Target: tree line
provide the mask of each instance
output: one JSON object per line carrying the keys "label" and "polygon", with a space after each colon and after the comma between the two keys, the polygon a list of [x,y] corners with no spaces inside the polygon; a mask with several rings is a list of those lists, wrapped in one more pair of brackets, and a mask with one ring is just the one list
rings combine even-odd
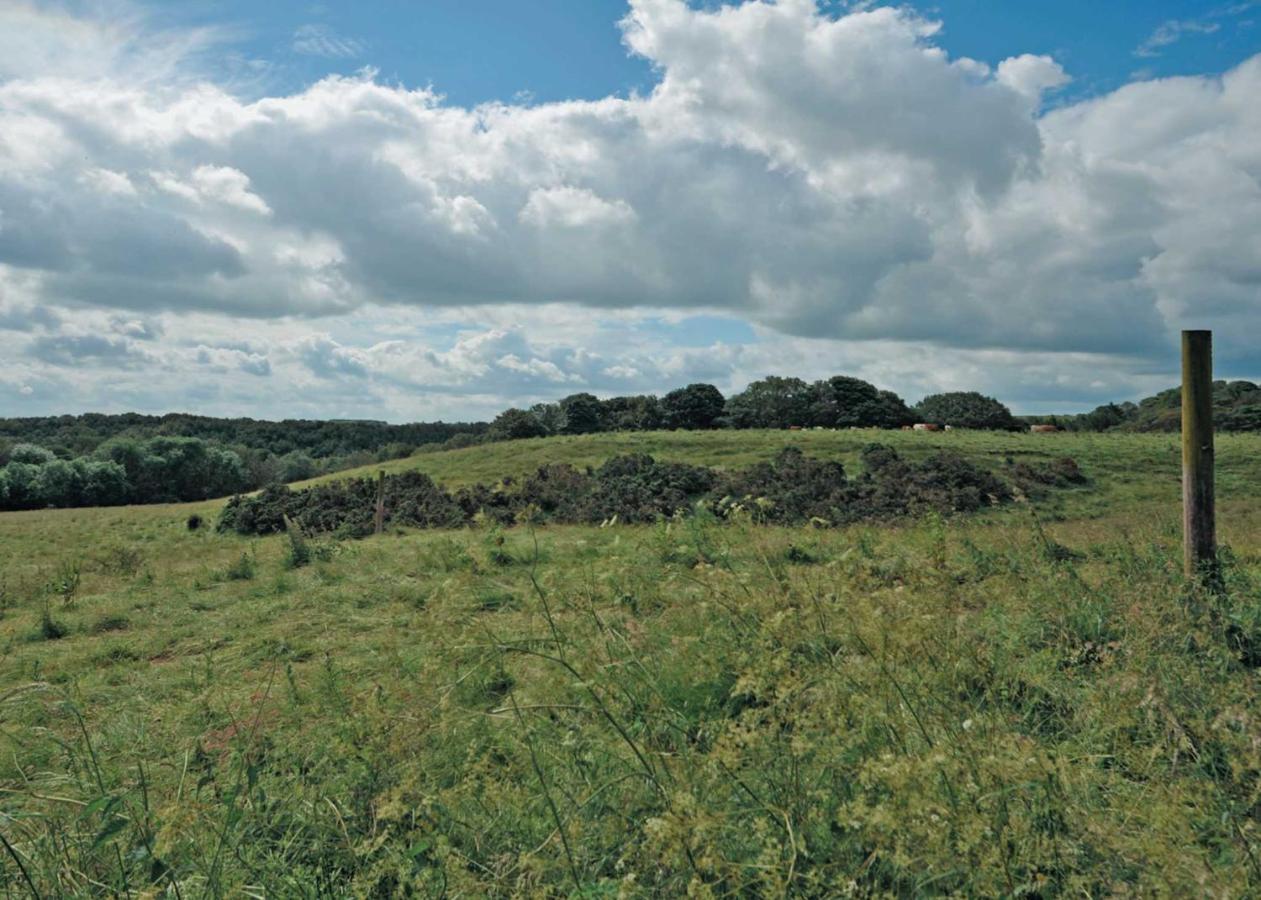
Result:
{"label": "tree line", "polygon": [[6,451],[7,460],[0,470],[0,509],[15,510],[54,507],[100,506],[187,501],[220,497],[251,488],[248,472],[238,454],[197,438],[158,437],[143,441],[121,438],[103,444],[90,454],[69,459],[60,458],[47,449],[33,444],[19,444]]}
{"label": "tree line", "polygon": [[[1089,412],[1075,415],[1061,415],[1030,418],[1030,422],[1053,424],[1066,430],[1098,432],[1111,430],[1145,432],[1178,432],[1181,427],[1181,388],[1175,387],[1136,402],[1104,404]],[[1261,385],[1245,380],[1218,380],[1213,385],[1214,429],[1224,432],[1261,431]]]}
{"label": "tree line", "polygon": [[437,445],[459,434],[474,438],[486,431],[486,423],[416,423],[397,425],[365,420],[290,420],[279,422],[173,414],[155,417],[137,414],[89,415],[0,419],[0,510],[177,502],[219,497],[276,483],[287,483],[385,460],[407,457],[426,445]]}
{"label": "tree line", "polygon": [[114,414],[89,413],[81,415],[14,418],[0,418],[0,453],[6,444],[27,443],[44,447],[63,459],[90,454],[107,441],[120,436],[140,440],[156,437],[192,437],[239,450],[254,451],[277,458],[300,453],[317,460],[351,456],[357,453],[374,452],[388,445],[417,447],[431,443],[440,443],[459,433],[478,434],[486,429],[485,423],[461,423],[429,422],[394,424],[372,420],[299,420],[269,421],[246,418],[220,418],[179,413],[156,416],[133,413]]}
{"label": "tree line", "polygon": [[810,383],[795,377],[769,376],[753,382],[743,391],[726,398],[714,385],[699,382],[670,392],[659,398],[654,395],[621,396],[602,400],[589,393],[576,393],[553,403],[539,403],[527,409],[511,408],[499,414],[490,425],[483,440],[502,440],[611,431],[820,428],[897,428],[922,422],[964,428],[1015,430],[1024,426],[999,400],[973,392],[951,392],[928,396],[912,407],[892,391],[882,390],[861,379],[840,375]]}

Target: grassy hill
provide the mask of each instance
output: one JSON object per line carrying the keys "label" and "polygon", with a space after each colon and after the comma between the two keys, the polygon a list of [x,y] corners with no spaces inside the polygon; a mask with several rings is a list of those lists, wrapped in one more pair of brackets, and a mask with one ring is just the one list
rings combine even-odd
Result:
{"label": "grassy hill", "polygon": [[913,457],[946,445],[995,468],[1008,458],[1076,457],[1092,487],[975,516],[828,530],[775,528],[696,517],[652,526],[401,532],[358,542],[249,539],[185,527],[191,513],[213,519],[221,503],[0,514],[0,836],[0,882],[10,893],[171,895],[570,896],[1104,895],[1245,895],[1260,888],[1261,742],[1256,667],[1261,661],[1261,436],[1224,436],[1218,441],[1221,539],[1229,546],[1226,597],[1189,592],[1180,575],[1178,445],[1170,435],[708,432],[607,435],[512,442],[416,456],[363,470],[420,468],[450,486],[523,474],[544,462],[596,463],[632,449],[679,461],[731,467],[769,458],[788,442],[856,468],[861,447],[876,438]]}

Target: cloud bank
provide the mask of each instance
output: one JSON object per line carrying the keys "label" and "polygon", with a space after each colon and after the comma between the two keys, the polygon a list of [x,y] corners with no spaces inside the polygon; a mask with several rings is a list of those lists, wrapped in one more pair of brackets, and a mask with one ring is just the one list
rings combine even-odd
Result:
{"label": "cloud bank", "polygon": [[[134,405],[335,415],[350,407],[394,418],[482,413],[538,395],[663,389],[701,376],[732,387],[767,373],[858,372],[911,395],[970,376],[1017,406],[1080,406],[1164,384],[1177,330],[1189,326],[1217,328],[1222,365],[1259,374],[1261,312],[1261,55],[1222,75],[1141,82],[1072,105],[1047,104],[1070,76],[1049,56],[1015,56],[994,67],[949,55],[933,42],[939,25],[904,8],[872,7],[832,16],[810,0],[783,0],[697,10],[680,0],[632,0],[622,26],[626,47],[654,64],[660,80],[650,95],[562,103],[450,106],[436,91],[383,83],[373,73],[324,79],[293,95],[246,98],[205,76],[197,63],[212,35],[149,33],[142,18],[113,17],[108,23],[13,4],[0,11],[0,165],[0,354],[0,412]],[[742,322],[742,340],[692,340],[662,322]],[[153,339],[119,329],[117,322],[153,322]],[[53,50],[75,48],[74,67],[53,64]],[[115,390],[91,388],[107,372]]]}

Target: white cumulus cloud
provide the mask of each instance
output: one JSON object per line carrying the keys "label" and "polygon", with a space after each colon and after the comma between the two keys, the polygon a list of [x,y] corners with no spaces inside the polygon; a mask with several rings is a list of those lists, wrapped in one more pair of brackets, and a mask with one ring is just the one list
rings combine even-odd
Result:
{"label": "white cumulus cloud", "polygon": [[[938,24],[904,8],[863,4],[837,15],[808,0],[755,1],[703,10],[680,0],[632,0],[622,26],[628,49],[653,63],[660,79],[649,95],[553,103],[447,104],[436,91],[380,82],[369,69],[354,77],[330,76],[290,95],[247,98],[206,77],[196,62],[213,35],[154,31],[138,18],[102,22],[20,2],[0,9],[0,110],[0,345],[21,362],[34,405],[77,377],[67,367],[118,364],[147,373],[188,360],[223,371],[224,385],[339,383],[390,409],[431,376],[430,392],[484,406],[574,386],[603,390],[653,389],[709,371],[732,384],[764,374],[753,350],[671,348],[648,324],[650,316],[722,315],[758,328],[760,347],[824,341],[907,392],[932,382],[920,364],[879,366],[858,347],[923,359],[926,346],[957,367],[984,353],[1032,403],[1048,397],[1020,372],[1035,373],[1069,403],[1088,403],[1101,389],[1133,389],[1168,356],[1182,326],[1219,328],[1219,359],[1237,369],[1261,369],[1253,335],[1261,326],[1261,56],[1222,75],[1136,82],[1112,93],[1044,110],[1045,97],[1070,78],[1052,57],[1016,54],[994,68],[949,54],[936,43]],[[84,340],[93,311],[166,324],[143,348],[128,334]],[[316,28],[294,37],[325,56],[356,56],[370,49]],[[367,334],[354,315],[386,320],[405,309],[408,332]],[[573,312],[614,326],[555,339]],[[228,336],[267,331],[268,346],[233,349]],[[460,323],[465,338],[426,334],[429,320]],[[492,310],[518,310],[520,322],[506,330],[486,321]],[[1094,365],[1087,386],[1054,367]],[[790,373],[799,363],[792,355],[767,369]],[[76,52],[82,64],[56,67],[53,58]],[[205,340],[207,322],[227,336],[218,344]]]}

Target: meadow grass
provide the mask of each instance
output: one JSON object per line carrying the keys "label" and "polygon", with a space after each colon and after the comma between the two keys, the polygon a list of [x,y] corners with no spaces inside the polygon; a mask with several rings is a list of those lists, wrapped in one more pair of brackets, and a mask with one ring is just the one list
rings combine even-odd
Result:
{"label": "meadow grass", "polygon": [[596,464],[621,451],[731,468],[771,456],[788,442],[856,469],[859,450],[876,437],[911,457],[948,445],[981,462],[1073,455],[1093,482],[1089,488],[967,517],[828,530],[775,528],[697,516],[646,526],[395,531],[364,541],[309,540],[301,554],[287,535],[253,539],[185,527],[191,513],[213,520],[221,503],[0,514],[0,886],[15,896],[584,896],[1250,895],[1261,889],[1261,723],[1255,667],[1261,663],[1261,437],[1219,439],[1220,529],[1227,565],[1224,595],[1199,593],[1181,578],[1177,440],[1169,436],[719,432],[604,435],[485,445],[370,468],[419,467],[448,486],[524,473],[545,461]]}

